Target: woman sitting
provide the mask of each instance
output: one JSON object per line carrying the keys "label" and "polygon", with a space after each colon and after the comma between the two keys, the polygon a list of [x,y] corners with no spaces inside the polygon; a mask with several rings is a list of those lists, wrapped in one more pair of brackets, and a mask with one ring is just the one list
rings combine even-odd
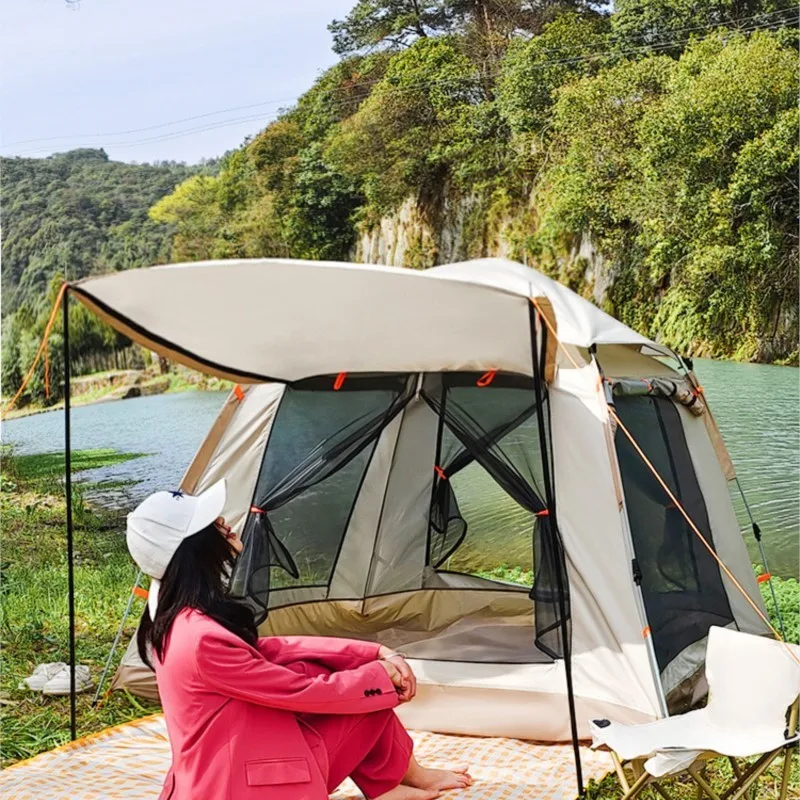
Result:
{"label": "woman sitting", "polygon": [[223,580],[243,544],[221,516],[226,500],[223,480],[196,497],[179,492],[159,492],[146,499],[128,516],[127,543],[134,560],[153,580],[138,636],[139,653],[155,670],[172,750],[172,763],[160,800],[248,800],[322,800],[349,776],[367,797],[385,800],[430,800],[444,790],[468,787],[473,782],[465,768],[452,771],[423,768],[414,758],[412,741],[391,709],[414,698],[417,682],[405,659],[382,645],[325,637],[259,637],[250,608],[227,597]]}

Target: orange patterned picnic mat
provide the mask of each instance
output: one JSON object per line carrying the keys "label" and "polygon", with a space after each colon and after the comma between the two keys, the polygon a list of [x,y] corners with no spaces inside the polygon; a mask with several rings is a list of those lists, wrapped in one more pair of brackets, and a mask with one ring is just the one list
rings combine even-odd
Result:
{"label": "orange patterned picnic mat", "polygon": [[[10,800],[96,800],[105,799],[156,800],[170,762],[170,752],[163,715],[155,715],[101,732],[11,766],[0,774],[0,797]],[[483,738],[412,732],[419,760],[433,767],[468,763],[475,782],[468,790],[447,793],[444,797],[461,800],[569,800],[576,795],[572,747],[567,744],[546,744],[499,738]],[[582,746],[581,751],[585,781],[602,777],[610,765],[607,755]],[[362,797],[349,780],[333,795],[333,800],[349,800]]]}

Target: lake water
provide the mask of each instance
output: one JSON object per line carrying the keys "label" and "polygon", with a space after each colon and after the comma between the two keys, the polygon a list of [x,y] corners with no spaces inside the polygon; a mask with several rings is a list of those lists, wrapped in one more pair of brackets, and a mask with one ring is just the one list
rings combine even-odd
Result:
{"label": "lake water", "polygon": [[[705,389],[737,469],[737,473],[762,532],[772,572],[785,576],[799,575],[800,496],[800,371],[793,368],[697,360],[694,367]],[[113,448],[117,451],[147,453],[144,457],[110,467],[81,474],[86,481],[136,481],[115,499],[129,506],[153,490],[177,486],[196,449],[202,441],[224,400],[224,394],[194,392],[149,397],[76,408],[72,411],[73,449]],[[530,521],[527,514],[514,504],[479,468],[469,468],[457,477],[462,485],[456,486],[463,514],[468,519],[473,547],[463,553],[473,562],[478,557],[484,567],[508,563],[529,564]],[[14,444],[19,454],[63,450],[63,412],[52,412],[4,422],[3,441]],[[733,498],[754,563],[760,560],[738,491]]]}

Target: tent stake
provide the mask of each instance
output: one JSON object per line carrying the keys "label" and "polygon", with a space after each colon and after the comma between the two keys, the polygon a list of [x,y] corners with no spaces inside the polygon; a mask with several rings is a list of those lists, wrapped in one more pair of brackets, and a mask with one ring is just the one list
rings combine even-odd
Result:
{"label": "tent stake", "polygon": [[[537,419],[546,503],[553,534],[563,553],[557,524],[555,498],[552,488],[549,457],[543,414],[543,404],[541,388],[541,371],[539,363],[538,340],[536,330],[537,312],[531,303],[529,313],[533,374],[537,413]],[[578,796],[583,798],[584,790],[576,714],[571,658],[571,644],[566,617],[565,591],[560,564],[556,564],[556,576],[561,633],[568,699],[572,741],[575,761]],[[547,333],[542,325],[544,353]]]}
{"label": "tent stake", "polygon": [[69,288],[63,294],[63,345],[64,367],[64,394],[65,482],[68,587],[70,691],[70,736],[73,741],[77,738],[76,727],[76,704],[75,611],[74,580],[74,557],[72,499],[71,450],[70,408],[70,359],[69,336]]}

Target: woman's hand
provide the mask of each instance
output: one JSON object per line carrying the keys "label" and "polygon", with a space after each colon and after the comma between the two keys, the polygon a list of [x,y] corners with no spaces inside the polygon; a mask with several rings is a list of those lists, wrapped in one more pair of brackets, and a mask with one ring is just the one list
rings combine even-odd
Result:
{"label": "woman's hand", "polygon": [[396,683],[390,672],[389,677],[398,689],[401,703],[409,702],[416,694],[416,678],[411,668],[404,657],[385,646],[381,645],[378,655],[381,662],[385,665],[390,665],[399,675],[399,683]]}
{"label": "woman's hand", "polygon": [[389,678],[399,693],[403,688],[403,678],[398,668],[391,662],[387,660],[379,659],[378,662],[386,671]]}

